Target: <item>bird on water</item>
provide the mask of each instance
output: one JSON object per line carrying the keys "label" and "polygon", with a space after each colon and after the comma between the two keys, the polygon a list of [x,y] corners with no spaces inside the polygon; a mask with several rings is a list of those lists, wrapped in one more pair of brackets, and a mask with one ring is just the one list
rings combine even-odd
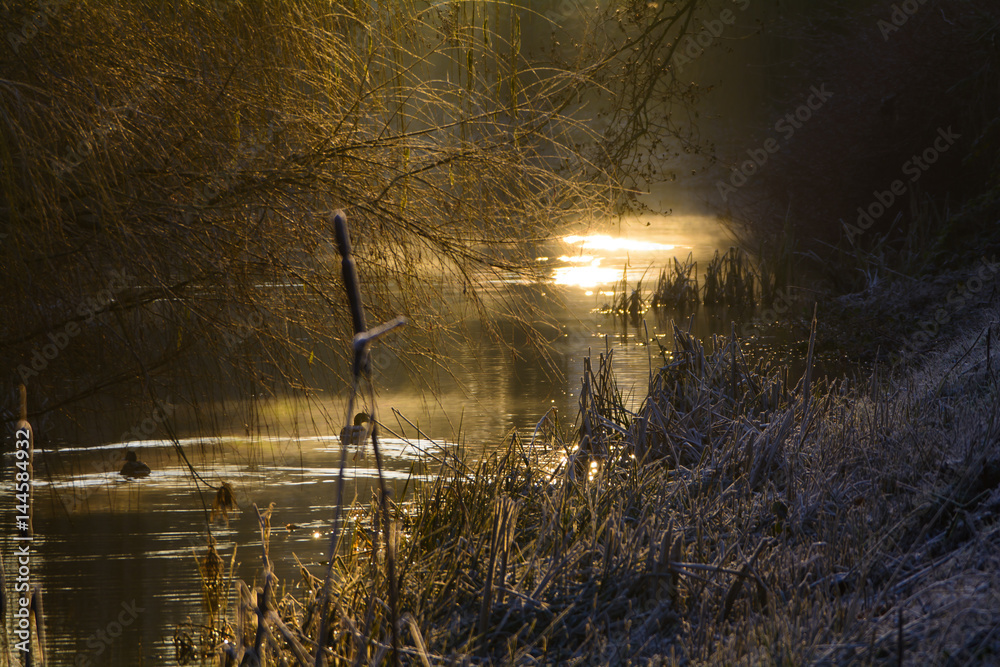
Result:
{"label": "bird on water", "polygon": [[126,461],[120,472],[121,475],[132,478],[140,478],[149,476],[151,472],[150,467],[143,462],[137,460],[137,456],[134,451],[128,451],[126,455]]}
{"label": "bird on water", "polygon": [[368,414],[364,412],[360,412],[355,415],[353,426],[344,426],[340,434],[341,441],[346,444],[355,446],[363,444],[365,437],[366,428],[365,424],[369,422],[370,418]]}

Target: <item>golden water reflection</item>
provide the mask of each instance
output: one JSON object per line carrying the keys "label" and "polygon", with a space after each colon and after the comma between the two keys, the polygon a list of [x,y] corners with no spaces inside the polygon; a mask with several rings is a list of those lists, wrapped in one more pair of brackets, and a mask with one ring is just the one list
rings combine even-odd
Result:
{"label": "golden water reflection", "polygon": [[577,265],[558,267],[553,271],[553,277],[555,284],[591,288],[599,285],[612,283],[620,280],[622,273],[622,268],[601,267],[602,258],[593,258],[588,265],[581,266]]}
{"label": "golden water reflection", "polygon": [[618,251],[622,250],[640,252],[669,251],[675,249],[676,245],[614,237],[604,234],[593,234],[586,236],[573,235],[564,237],[564,241],[572,245],[576,245],[584,249],[597,249],[611,251]]}
{"label": "golden water reflection", "polygon": [[[592,288],[619,282],[628,274],[633,254],[644,261],[648,260],[657,264],[664,264],[672,251],[679,247],[675,244],[613,236],[608,234],[591,234],[586,236],[580,235],[565,236],[562,241],[580,251],[587,250],[587,254],[564,254],[557,259],[563,265],[553,268],[552,278],[555,284],[585,288]],[[630,280],[635,278],[629,275]]]}

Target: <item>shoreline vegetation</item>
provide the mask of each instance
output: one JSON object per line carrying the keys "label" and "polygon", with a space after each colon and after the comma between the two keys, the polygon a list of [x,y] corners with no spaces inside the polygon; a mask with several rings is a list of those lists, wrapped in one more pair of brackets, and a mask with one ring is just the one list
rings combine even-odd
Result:
{"label": "shoreline vegetation", "polygon": [[[418,485],[411,502],[391,504],[390,538],[397,572],[401,664],[603,664],[991,664],[1000,650],[1000,588],[1000,423],[997,377],[1000,361],[993,349],[1000,308],[993,292],[968,299],[955,314],[956,329],[918,360],[894,367],[882,362],[865,378],[810,381],[809,371],[793,386],[785,368],[755,360],[749,341],[720,336],[705,344],[675,327],[673,346],[651,376],[647,398],[634,413],[625,407],[614,381],[613,350],[585,362],[580,416],[570,428],[547,412],[529,442],[513,436],[490,456],[470,466],[457,459],[439,460],[440,477]],[[256,587],[238,581],[232,616],[177,629],[178,655],[219,654],[219,643],[226,638],[223,664],[238,664],[253,647],[275,658],[314,655],[322,579],[303,566],[300,581],[277,582],[267,564],[267,531],[262,528],[264,571]],[[328,664],[388,664],[392,658],[385,545],[374,498],[370,505],[349,509],[359,519],[346,533],[332,568],[332,607],[324,646]],[[255,633],[254,613],[266,621],[265,637]],[[895,292],[891,285],[884,294],[869,296],[868,308]]]}

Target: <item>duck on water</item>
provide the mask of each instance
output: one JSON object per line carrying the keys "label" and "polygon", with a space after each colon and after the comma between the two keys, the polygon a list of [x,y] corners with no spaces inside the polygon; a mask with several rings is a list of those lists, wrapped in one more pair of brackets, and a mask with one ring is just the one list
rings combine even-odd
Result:
{"label": "duck on water", "polygon": [[340,433],[341,442],[345,444],[357,446],[364,443],[367,427],[364,425],[371,421],[368,414],[364,412],[360,412],[355,415],[353,426],[345,426]]}
{"label": "duck on water", "polygon": [[126,455],[126,461],[120,472],[121,475],[130,478],[140,478],[150,476],[151,470],[149,466],[143,462],[137,460],[137,456],[134,451],[128,451]]}

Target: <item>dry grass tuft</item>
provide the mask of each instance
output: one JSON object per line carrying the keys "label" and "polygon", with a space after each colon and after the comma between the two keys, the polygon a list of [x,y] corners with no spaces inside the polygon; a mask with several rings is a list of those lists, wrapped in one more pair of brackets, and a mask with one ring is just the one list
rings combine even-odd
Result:
{"label": "dry grass tuft", "polygon": [[690,252],[682,264],[675,256],[671,267],[661,269],[651,301],[652,307],[663,307],[679,309],[695,306],[701,302],[697,273],[697,262],[693,260],[693,256]]}

